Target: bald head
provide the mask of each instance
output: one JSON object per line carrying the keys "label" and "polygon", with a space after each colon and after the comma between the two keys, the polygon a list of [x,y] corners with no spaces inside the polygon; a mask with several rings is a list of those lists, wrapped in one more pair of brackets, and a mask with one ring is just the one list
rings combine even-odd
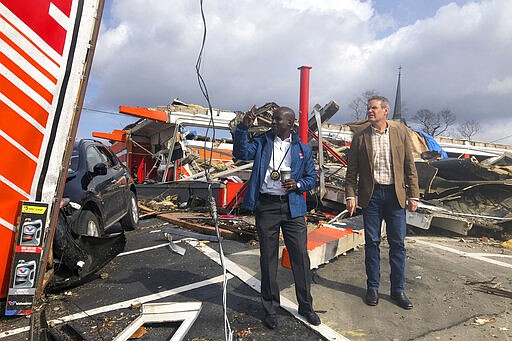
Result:
{"label": "bald head", "polygon": [[293,110],[291,108],[282,106],[276,109],[275,113],[277,113],[279,112],[283,117],[287,119],[292,119],[290,120],[295,121],[295,114]]}
{"label": "bald head", "polygon": [[272,121],[272,128],[277,135],[283,139],[290,137],[290,132],[293,127],[295,120],[295,113],[291,108],[287,107],[279,107],[274,111]]}

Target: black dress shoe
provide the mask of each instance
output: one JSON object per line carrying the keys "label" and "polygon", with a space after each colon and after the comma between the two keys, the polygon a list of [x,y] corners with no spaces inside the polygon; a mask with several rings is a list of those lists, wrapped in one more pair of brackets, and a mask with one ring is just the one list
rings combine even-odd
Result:
{"label": "black dress shoe", "polygon": [[305,312],[299,311],[299,314],[304,317],[305,317],[309,324],[310,323],[312,325],[317,326],[321,324],[321,321],[318,315],[313,311],[307,311]]}
{"label": "black dress shoe", "polygon": [[378,291],[376,288],[368,288],[366,292],[365,301],[367,305],[371,306],[375,306],[377,305],[379,300]]}
{"label": "black dress shoe", "polygon": [[263,322],[266,327],[270,329],[275,329],[277,326],[277,320],[276,315],[268,315],[264,318]]}
{"label": "black dress shoe", "polygon": [[391,293],[391,298],[396,301],[397,305],[404,309],[406,309],[408,310],[413,308],[413,305],[404,292],[397,292],[395,293]]}

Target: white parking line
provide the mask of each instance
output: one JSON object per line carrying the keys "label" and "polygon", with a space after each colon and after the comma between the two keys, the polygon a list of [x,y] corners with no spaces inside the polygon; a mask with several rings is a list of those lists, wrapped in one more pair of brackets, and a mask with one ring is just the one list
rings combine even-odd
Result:
{"label": "white parking line", "polygon": [[[316,331],[328,340],[335,340],[350,341],[349,339],[338,333],[333,329],[324,324],[320,324],[319,326],[314,326],[308,323],[302,316],[298,314],[297,306],[298,305],[281,295],[280,297],[281,307],[291,313],[295,318],[300,320],[306,324],[307,326]],[[259,293],[260,291],[260,281],[248,273],[237,264],[225,257],[225,264],[227,271],[228,271]],[[218,252],[206,245],[199,243],[189,243],[201,252],[220,265],[220,257]]]}
{"label": "white parking line", "polygon": [[133,254],[147,251],[159,248],[164,247],[169,245],[169,242],[166,243],[157,245],[140,249],[138,249],[121,253],[118,254],[117,257]]}
{"label": "white parking line", "polygon": [[446,246],[426,241],[416,237],[406,237],[410,240],[414,240],[417,243],[429,246],[435,248],[439,249],[466,257],[482,261],[503,267],[512,268],[512,264],[510,264],[496,260],[487,258],[489,257],[493,257],[506,256],[504,255],[489,254],[477,253],[470,253],[462,251]]}
{"label": "white parking line", "polygon": [[[223,282],[225,277],[221,275],[216,277],[202,281],[186,285],[154,294],[144,296],[109,305],[92,309],[78,313],[65,316],[50,321],[55,323],[55,325],[107,312],[125,308],[129,308],[133,304],[141,304],[153,301],[171,296],[202,287]],[[27,326],[0,333],[0,339],[29,331],[30,327]],[[233,278],[233,276],[229,274],[229,279]]]}
{"label": "white parking line", "polygon": [[489,253],[472,253],[472,255],[477,256],[491,257],[504,258],[508,258],[512,259],[512,255],[499,254]]}

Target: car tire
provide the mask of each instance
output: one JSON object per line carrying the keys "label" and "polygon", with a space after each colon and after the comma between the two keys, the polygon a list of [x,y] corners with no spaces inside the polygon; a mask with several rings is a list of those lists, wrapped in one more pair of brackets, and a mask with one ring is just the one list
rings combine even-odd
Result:
{"label": "car tire", "polygon": [[137,198],[133,192],[130,192],[130,196],[128,201],[127,214],[122,218],[121,222],[120,222],[124,229],[127,230],[133,230],[137,228],[138,226],[139,218]]}
{"label": "car tire", "polygon": [[80,214],[77,220],[76,225],[76,233],[81,235],[85,235],[99,237],[103,235],[103,230],[96,215],[92,211],[84,210]]}

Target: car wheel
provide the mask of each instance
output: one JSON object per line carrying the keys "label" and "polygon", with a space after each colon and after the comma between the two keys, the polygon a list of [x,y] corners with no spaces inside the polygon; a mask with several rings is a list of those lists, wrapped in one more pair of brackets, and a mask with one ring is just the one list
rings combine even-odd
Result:
{"label": "car wheel", "polygon": [[100,225],[97,217],[93,212],[88,210],[85,210],[80,213],[76,225],[76,231],[78,234],[92,236],[99,237],[103,235],[102,227]]}
{"label": "car wheel", "polygon": [[127,210],[127,214],[125,215],[121,221],[121,225],[127,230],[133,230],[137,228],[139,220],[138,204],[137,201],[135,194],[132,192],[130,192],[130,196],[129,198]]}

